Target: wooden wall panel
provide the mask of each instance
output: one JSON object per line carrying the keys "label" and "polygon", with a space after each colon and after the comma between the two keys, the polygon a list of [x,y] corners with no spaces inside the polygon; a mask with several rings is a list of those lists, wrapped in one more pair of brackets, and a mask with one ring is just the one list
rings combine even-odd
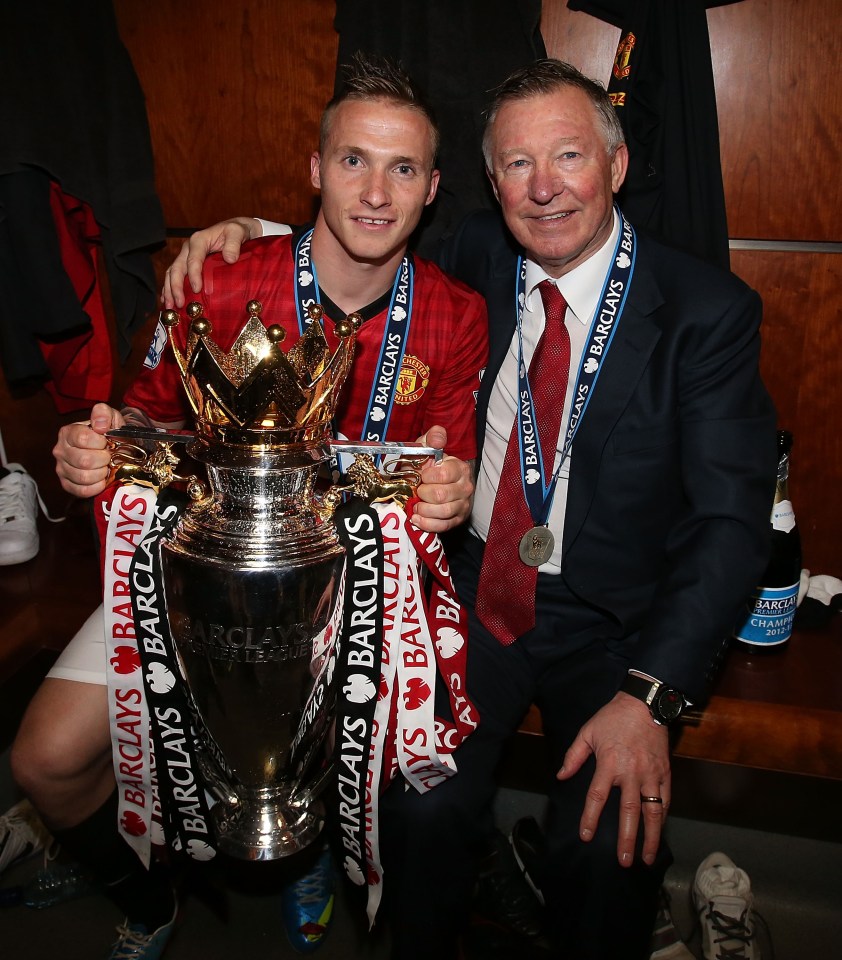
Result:
{"label": "wooden wall panel", "polygon": [[790,490],[803,542],[805,565],[815,573],[842,574],[842,512],[839,508],[839,497],[842,490],[842,436],[839,429],[840,396],[842,392],[842,332],[835,300],[842,281],[842,257],[836,254],[753,251],[732,251],[732,269],[764,296],[761,365],[763,376],[777,407],[780,425],[794,432]]}
{"label": "wooden wall panel", "polygon": [[598,80],[607,86],[620,35],[620,30],[588,14],[569,10],[565,0],[543,0],[541,30],[548,56],[559,58],[572,64],[588,76]]}
{"label": "wooden wall panel", "polygon": [[839,241],[842,204],[838,159],[842,143],[842,86],[839,82],[839,52],[842,41],[842,11],[838,0],[747,0],[708,11],[720,129],[720,142],[730,236],[786,240]]}
{"label": "wooden wall panel", "polygon": [[146,96],[156,167],[156,183],[169,229],[184,229],[206,225],[230,215],[259,213],[300,223],[313,215],[314,192],[309,184],[309,155],[318,145],[318,118],[332,92],[338,40],[333,28],[334,0],[252,0],[240,3],[220,0],[186,3],[181,0],[114,0],[119,27]]}

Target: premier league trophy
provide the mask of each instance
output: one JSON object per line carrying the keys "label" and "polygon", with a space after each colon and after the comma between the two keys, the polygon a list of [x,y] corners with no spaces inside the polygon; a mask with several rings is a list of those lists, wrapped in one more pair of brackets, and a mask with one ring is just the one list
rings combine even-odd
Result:
{"label": "premier league trophy", "polygon": [[[162,566],[169,624],[182,673],[197,710],[201,729],[197,746],[204,773],[221,800],[213,809],[219,849],[242,859],[271,860],[299,851],[317,836],[323,826],[323,810],[310,777],[323,776],[323,740],[331,722],[326,713],[332,694],[318,655],[337,620],[345,555],[331,519],[337,501],[336,487],[324,494],[316,492],[318,469],[331,458],[330,430],[339,392],[352,363],[358,319],[350,318],[335,326],[340,342],[335,354],[328,346],[315,305],[307,331],[285,355],[279,346],[285,334],[280,326],[264,327],[258,301],[248,302],[248,319],[230,351],[224,354],[211,338],[212,326],[197,302],[186,308],[192,322],[183,354],[169,336],[194,415],[195,431],[186,450],[206,468],[209,487],[193,478],[188,488],[191,500],[169,538],[162,540]],[[179,323],[178,313],[166,310],[161,320],[171,328]],[[137,466],[117,457],[117,470],[133,470]],[[178,458],[165,455],[170,470]]]}

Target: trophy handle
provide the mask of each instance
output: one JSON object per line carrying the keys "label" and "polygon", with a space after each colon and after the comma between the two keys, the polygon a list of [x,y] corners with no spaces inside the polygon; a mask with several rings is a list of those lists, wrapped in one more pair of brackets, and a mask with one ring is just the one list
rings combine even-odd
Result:
{"label": "trophy handle", "polygon": [[393,500],[403,508],[409,500],[415,496],[415,491],[421,480],[420,474],[417,469],[395,470],[386,474],[382,473],[376,468],[372,457],[367,454],[357,454],[356,458],[347,471],[347,476],[351,480],[354,494],[372,503],[381,503]]}
{"label": "trophy handle", "polygon": [[330,758],[322,770],[314,780],[304,785],[299,782],[294,785],[290,797],[290,802],[294,804],[308,805],[322,794],[336,771],[336,762]]}
{"label": "trophy handle", "polygon": [[336,510],[342,502],[344,493],[354,493],[354,485],[332,485],[320,496],[314,497],[312,502],[314,511],[319,518],[325,522],[331,521]]}
{"label": "trophy handle", "polygon": [[[370,454],[358,453],[347,472],[349,484],[333,485],[319,497],[313,497],[313,511],[324,521],[331,520],[337,508],[342,502],[344,494],[348,493],[361,498],[370,504],[394,501],[402,508],[414,497],[421,478],[419,470],[422,463],[429,458],[425,455],[416,457],[405,457],[393,462],[385,473],[378,470]],[[404,463],[410,466],[399,469]]]}
{"label": "trophy handle", "polygon": [[[201,736],[197,737],[195,743],[197,762],[208,791],[218,800],[233,807],[241,801],[232,788],[228,780],[205,747]],[[205,730],[203,735],[208,736]]]}
{"label": "trophy handle", "polygon": [[137,444],[128,442],[124,439],[127,435],[113,436],[117,431],[111,431],[106,436],[107,445],[112,452],[109,467],[107,485],[117,482],[128,484],[132,483],[152,488],[158,493],[175,481],[182,481],[186,483],[189,496],[194,502],[203,499],[207,496],[206,487],[195,474],[183,475],[176,474],[176,468],[180,462],[180,456],[173,450],[174,440],[155,440],[153,449],[149,451]]}

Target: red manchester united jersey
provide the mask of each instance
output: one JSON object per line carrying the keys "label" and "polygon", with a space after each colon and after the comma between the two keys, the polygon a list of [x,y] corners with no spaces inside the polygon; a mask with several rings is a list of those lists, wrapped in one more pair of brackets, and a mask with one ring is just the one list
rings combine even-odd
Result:
{"label": "red manchester united jersey", "polygon": [[[442,273],[433,263],[415,258],[415,278],[411,322],[406,346],[397,374],[397,381],[387,435],[393,442],[413,442],[432,425],[443,425],[448,433],[447,453],[467,460],[475,457],[475,398],[487,354],[487,320],[484,299],[467,287]],[[204,315],[212,324],[212,338],[226,352],[247,320],[246,303],[256,298],[263,306],[261,318],[265,325],[280,324],[288,333],[281,347],[288,349],[298,338],[293,269],[293,239],[289,236],[260,238],[245,245],[236,264],[226,265],[217,253],[206,260],[202,293],[192,298],[202,303]],[[129,388],[124,402],[143,410],[154,420],[169,425],[189,418],[189,407],[171,350],[166,349],[167,330],[160,323],[139,376]],[[360,439],[386,330],[388,296],[378,311],[360,326],[351,372],[342,390],[336,420],[338,430],[349,439]],[[182,350],[190,323],[186,318],[169,335],[175,336]],[[329,320],[323,324],[329,343],[334,349],[338,343]],[[332,320],[334,307],[324,304]]]}

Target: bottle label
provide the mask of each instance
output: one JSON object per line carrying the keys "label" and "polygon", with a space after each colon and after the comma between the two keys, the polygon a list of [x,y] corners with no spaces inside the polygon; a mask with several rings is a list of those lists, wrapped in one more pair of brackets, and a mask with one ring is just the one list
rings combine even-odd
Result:
{"label": "bottle label", "polygon": [[797,582],[789,586],[778,588],[758,588],[753,595],[750,612],[745,620],[733,634],[737,639],[750,644],[768,646],[784,643],[791,636],[796,609],[799,583]]}
{"label": "bottle label", "polygon": [[784,533],[788,533],[793,530],[796,524],[794,512],[791,501],[787,500],[782,500],[774,504],[771,517],[771,522],[773,530],[780,531]]}

